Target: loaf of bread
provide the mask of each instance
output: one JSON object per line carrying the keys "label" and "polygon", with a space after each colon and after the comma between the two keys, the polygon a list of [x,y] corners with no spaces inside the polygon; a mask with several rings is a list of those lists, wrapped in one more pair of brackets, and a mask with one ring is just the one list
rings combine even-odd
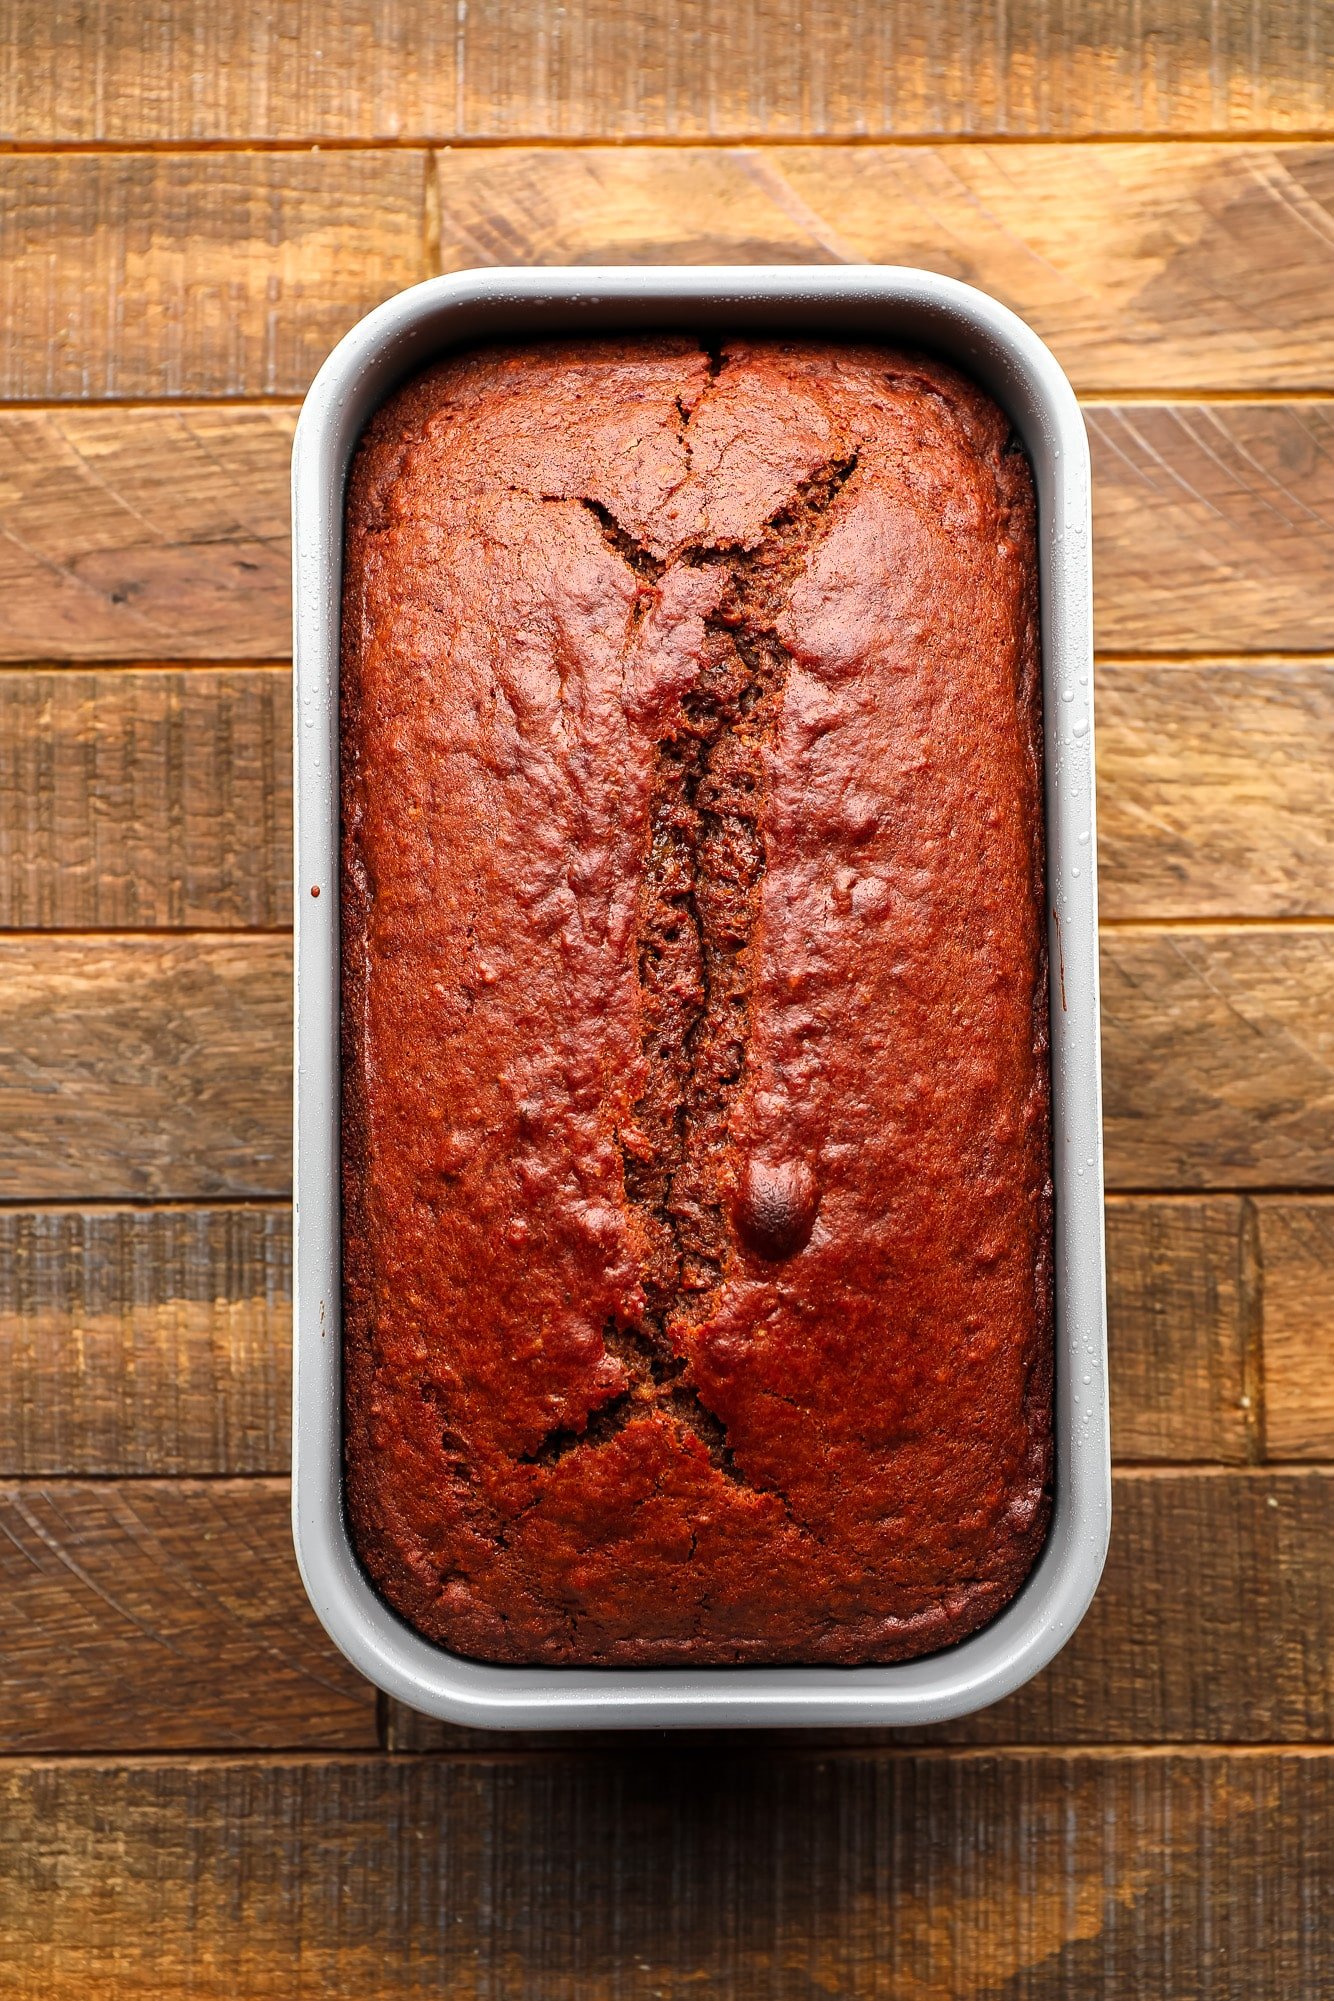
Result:
{"label": "loaf of bread", "polygon": [[1049,1519],[1053,1347],[1048,1035],[1035,508],[1030,468],[1000,409],[952,367],[892,349],[795,340],[637,337],[485,348],[448,359],[395,394],[372,420],[353,466],[347,509],[342,654],[343,1218],[346,1498],[356,1549],[374,1585],[408,1623],[455,1652],[491,1662],[602,1666],[889,1662],[947,1646],[996,1615],[1032,1568]]}

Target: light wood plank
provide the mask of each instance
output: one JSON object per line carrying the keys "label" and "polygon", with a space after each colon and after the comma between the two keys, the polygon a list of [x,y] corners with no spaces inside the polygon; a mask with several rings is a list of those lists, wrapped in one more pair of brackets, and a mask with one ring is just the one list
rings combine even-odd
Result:
{"label": "light wood plank", "polygon": [[[463,148],[439,156],[439,258],[445,270],[479,263],[898,261],[923,264],[984,286],[1023,313],[1053,345],[1078,386],[1100,389],[1329,387],[1332,378],[1323,333],[1334,300],[1328,260],[1311,252],[1334,191],[1334,146],[1032,146],[551,149]],[[10,399],[299,392],[339,334],[381,297],[425,275],[425,155],[396,150],[324,154],[13,155],[0,161],[0,392]]]}
{"label": "light wood plank", "polygon": [[[187,926],[222,929],[277,926],[290,918],[290,696],[287,676],[270,670],[53,672],[27,669],[0,673],[0,925],[61,928]],[[1099,857],[1102,910],[1111,919],[1334,915],[1334,665],[1291,662],[1105,663],[1098,672]]]}
{"label": "light wood plank", "polygon": [[1328,388],[1334,379],[1325,332],[1334,302],[1334,262],[1317,248],[1334,195],[1334,148],[1303,146],[1046,145],[895,147],[457,149],[439,154],[440,247],[444,269],[484,264],[896,262],[923,266],[983,287],[1022,314],[1052,346],[1077,388],[1106,391]]}
{"label": "light wood plank", "polygon": [[1263,1270],[1266,1439],[1272,1456],[1293,1459],[1334,1459],[1334,1202],[1269,1199],[1257,1202]]}
{"label": "light wood plank", "polygon": [[290,657],[289,463],[295,414],[285,409],[71,410],[0,413],[0,656],[5,660],[283,658]]}
{"label": "light wood plank", "polygon": [[197,669],[180,672],[0,672],[0,925],[27,928],[278,927],[291,917],[291,677],[284,671],[211,672]]}
{"label": "light wood plank", "polygon": [[1100,908],[1107,918],[1285,917],[1334,915],[1334,666],[1329,661],[1103,664],[1097,672],[1096,703]]}
{"label": "light wood plank", "polygon": [[[0,628],[0,661],[278,660],[290,656],[288,489],[293,412],[269,407],[0,410],[0,585],[7,611]],[[1087,410],[1095,467],[1095,609],[1099,645],[1120,653],[1334,652],[1334,403],[1098,405]]]}
{"label": "light wood plank", "polygon": [[424,232],[426,157],[401,151],[336,154],[14,155],[0,159],[0,399],[35,399],[300,393],[340,335],[382,299],[428,275]]}
{"label": "light wood plank", "polygon": [[0,1747],[5,1751],[375,1746],[374,1695],[326,1639],[305,1598],[292,1551],[286,1482],[98,1482],[0,1486],[0,1585],[7,1613],[0,1629],[0,1671],[6,1695],[0,1719]]}
{"label": "light wood plank", "polygon": [[1334,1760],[1328,1753],[986,1756],[930,1754],[780,1758],[745,1732],[731,1739],[645,1744],[531,1760],[365,1759],[9,1765],[0,1776],[0,1942],[16,2001],[115,1993],[119,2000],[280,2001],[307,1991],[331,2001],[527,1993],[559,2001],[683,2001],[704,1992],[743,2001],[831,1994],[853,2001],[1059,2001],[1096,1994],[1106,2001],[1257,2001],[1258,1996],[1318,1997],[1334,1982],[1334,1946],[1323,1914],[1334,1886],[1329,1839]]}
{"label": "light wood plank", "polygon": [[1334,405],[1181,405],[1094,406],[1086,410],[1094,470],[1096,634],[1102,649],[1125,652],[1330,650],[1334,632]]}
{"label": "light wood plank", "polygon": [[[1334,263],[1318,249],[1334,195],[1334,145],[1060,145],[702,148],[460,148],[438,155],[438,260],[444,269],[500,263],[901,261],[979,283],[1021,312],[1052,345],[1078,387],[1094,390],[1328,389],[1334,381],[1324,332],[1334,305]],[[0,396],[11,400],[299,394],[335,340],[375,302],[427,274],[424,152],[361,150],[349,153],[19,154],[0,159]]]}
{"label": "light wood plank", "polygon": [[74,939],[0,939],[0,1196],[58,1200],[73,1194],[152,1197],[286,1194],[290,1186],[291,946],[287,938]]}
{"label": "light wood plank", "polygon": [[258,1208],[0,1212],[0,1471],[0,1475],[284,1473],[290,1460],[291,1218],[286,1208]]}
{"label": "light wood plank", "polygon": [[[0,1213],[0,1377],[9,1387],[0,1405],[0,1475],[279,1473],[287,1469],[291,1282],[290,1216],[284,1208],[17,1210]],[[1114,1451],[1133,1460],[1244,1460],[1248,1449],[1240,1202],[1231,1198],[1156,1201],[1132,1197],[1114,1201],[1107,1215]]]}
{"label": "light wood plank", "polygon": [[[0,940],[0,1194],[17,1200],[285,1194],[290,1170],[290,946],[285,938],[82,939],[29,937]],[[1334,1093],[1334,929],[1108,932],[1103,945],[1104,1071],[1108,1181],[1114,1189],[1334,1187],[1330,1124]]]}
{"label": "light wood plank", "polygon": [[1334,1187],[1334,928],[1286,931],[1257,927],[1241,931],[1105,932],[1101,943],[1106,1164],[1109,1187],[1134,1189]]}
{"label": "light wood plank", "polygon": [[1040,0],[890,0],[743,0],[723,11],[702,0],[472,0],[467,9],[401,9],[388,0],[302,0],[270,18],[233,0],[179,0],[159,11],[107,4],[89,14],[14,0],[0,13],[0,134],[27,141],[457,137],[616,138],[987,133],[1206,132],[1330,129],[1330,27],[1319,5],[1252,6],[1240,0],[1073,0],[1057,9]]}

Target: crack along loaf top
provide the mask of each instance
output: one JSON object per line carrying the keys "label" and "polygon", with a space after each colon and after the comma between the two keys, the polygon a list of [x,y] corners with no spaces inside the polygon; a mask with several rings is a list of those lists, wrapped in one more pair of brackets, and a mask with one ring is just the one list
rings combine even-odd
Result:
{"label": "crack along loaf top", "polygon": [[632,337],[485,349],[451,358],[391,398],[362,440],[348,500],[342,656],[344,1341],[347,1504],[360,1560],[391,1606],[444,1646],[488,1661],[603,1665],[892,1661],[951,1643],[995,1615],[1027,1574],[1045,1534],[1051,1466],[1051,1236],[1037,612],[1032,475],[999,409],[950,367],[872,346]]}

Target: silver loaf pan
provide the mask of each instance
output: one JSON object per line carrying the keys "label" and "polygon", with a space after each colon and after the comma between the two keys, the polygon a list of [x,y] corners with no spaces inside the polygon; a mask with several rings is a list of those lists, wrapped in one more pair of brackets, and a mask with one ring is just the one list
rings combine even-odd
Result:
{"label": "silver loaf pan", "polygon": [[[1090,486],[1086,434],[1072,389],[1047,347],[1010,311],[974,288],[915,268],[869,267],[633,267],[476,270],[430,281],[392,298],[349,332],[320,370],[302,409],[293,454],[295,629],[296,971],[293,1526],[298,1563],[313,1606],[332,1639],[366,1677],[415,1709],[467,1725],[518,1728],[918,1725],[962,1715],[1006,1696],[1048,1663],[1070,1637],[1093,1596],[1104,1562],[1110,1523],[1110,1460],[1106,1368],[1093,753]],[[417,1635],[381,1601],[360,1569],[349,1538],[342,1493],[339,1164],[338,664],[344,489],[352,453],[370,414],[404,378],[446,350],[490,339],[636,329],[805,333],[915,345],[954,361],[1002,404],[1028,450],[1037,481],[1045,732],[1056,1250],[1055,1494],[1051,1529],[1039,1560],[1017,1597],[988,1627],[939,1654],[885,1667],[588,1669],[492,1666],[452,1655]]]}

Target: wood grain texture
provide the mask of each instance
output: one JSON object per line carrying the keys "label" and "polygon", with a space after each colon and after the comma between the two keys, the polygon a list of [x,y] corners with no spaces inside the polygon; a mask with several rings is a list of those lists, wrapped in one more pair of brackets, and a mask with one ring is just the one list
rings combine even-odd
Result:
{"label": "wood grain texture", "polygon": [[1106,1169],[1112,1189],[1334,1187],[1334,928],[1286,931],[1257,927],[1241,931],[1105,932],[1101,952]]}
{"label": "wood grain texture", "polygon": [[[290,921],[290,694],[288,676],[270,669],[53,672],[27,669],[0,673],[0,925],[34,928],[273,927]],[[1110,919],[1334,915],[1334,669],[1329,662],[1104,663],[1098,671],[1099,853],[1101,908]]]}
{"label": "wood grain texture", "polygon": [[1330,662],[1223,661],[1207,663],[1102,664],[1096,678],[1100,912],[1107,918],[1262,917],[1334,915],[1334,669]]}
{"label": "wood grain texture", "polygon": [[1114,1457],[1139,1461],[1197,1460],[1242,1463],[1252,1454],[1256,1420],[1249,1343],[1247,1249],[1242,1202],[1235,1198],[1157,1200],[1123,1196],[1110,1201],[1106,1214],[1109,1356]]}
{"label": "wood grain texture", "polygon": [[472,0],[464,14],[448,8],[405,8],[387,0],[311,0],[259,15],[236,0],[179,0],[157,11],[106,3],[93,12],[8,0],[0,16],[0,135],[30,141],[467,137],[622,138],[930,133],[1067,133],[1330,129],[1330,25],[1316,0],[1255,7],[1239,0],[1071,0],[1057,9],[1039,0],[889,0],[743,0],[722,11],[701,0]]}
{"label": "wood grain texture", "polygon": [[[211,408],[0,410],[0,585],[7,611],[0,629],[0,661],[280,660],[290,656],[288,489],[293,413],[286,408],[223,405]],[[1093,405],[1087,411],[1095,468],[1095,612],[1099,646],[1118,653],[1334,652],[1334,403]]]}
{"label": "wood grain texture", "polygon": [[1334,298],[1334,147],[1044,144],[1032,146],[535,149],[461,148],[439,154],[440,255],[444,269],[489,264],[888,262],[920,265],[983,287],[1019,312],[1048,340],[1077,388],[1090,390],[1327,388],[1334,380],[1325,332]]}
{"label": "wood grain texture", "polygon": [[286,1208],[259,1208],[0,1212],[0,1423],[0,1475],[283,1473],[290,1459],[291,1217]]}
{"label": "wood grain texture", "polygon": [[73,409],[0,413],[0,595],[6,611],[0,626],[0,658],[8,660],[282,658],[290,656],[289,468],[294,412],[270,409]]}
{"label": "wood grain texture", "polygon": [[1190,405],[1094,406],[1085,411],[1093,457],[1095,492],[1096,632],[1101,648],[1121,651],[1328,650],[1334,629],[1334,440],[1334,405]]}
{"label": "wood grain texture", "polygon": [[323,1636],[295,1571],[286,1482],[101,1482],[0,1485],[0,1591],[7,1611],[0,1633],[0,1749],[6,1751],[375,1746],[374,1695]]}
{"label": "wood grain texture", "polygon": [[315,370],[343,333],[380,300],[428,275],[424,233],[426,157],[400,151],[339,154],[15,155],[0,159],[0,397],[9,400],[304,392]]}
{"label": "wood grain texture", "polygon": [[1265,1426],[1268,1449],[1275,1458],[1334,1459],[1334,1201],[1260,1199],[1257,1203],[1264,1295]]}
{"label": "wood grain texture", "polygon": [[[771,1733],[776,1747],[920,1743],[1004,1746],[1096,1743],[1329,1741],[1334,1720],[1331,1595],[1334,1584],[1334,1472],[1313,1469],[1304,1473],[1213,1471],[1117,1472],[1114,1483],[1112,1543],[1103,1580],[1082,1625],[1052,1665],[1016,1694],[967,1718],[916,1730]],[[406,1751],[488,1748],[493,1736],[436,1722],[393,1704],[389,1720],[391,1747]],[[559,1736],[507,1733],[502,1744],[512,1750],[559,1747]]]}
{"label": "wood grain texture", "polygon": [[0,938],[0,1196],[58,1200],[72,1195],[153,1197],[287,1194],[290,1184],[291,950],[286,938],[78,939]]}
{"label": "wood grain texture", "polygon": [[278,927],[291,919],[291,685],[286,671],[213,672],[197,670],[150,672],[0,671],[0,925],[27,928]]}
{"label": "wood grain texture", "polygon": [[744,1735],[725,1743],[625,1744],[617,1753],[527,1759],[348,1759],[9,1766],[0,1776],[0,1940],[17,2001],[60,2001],[97,1991],[129,2001],[185,1996],[270,2001],[535,1995],[549,2001],[675,2001],[705,1993],[740,2001],[802,2001],[817,1994],[878,2001],[1163,2001],[1319,1997],[1334,1980],[1334,1947],[1322,1914],[1334,1882],[1331,1836],[1334,1759],[1328,1753],[982,1756],[959,1760],[930,1754],[781,1758]]}
{"label": "wood grain texture", "polygon": [[[460,148],[438,155],[438,257],[443,269],[498,263],[895,261],[926,266],[983,286],[1023,313],[1051,344],[1078,387],[1099,390],[1329,388],[1334,380],[1324,333],[1333,305],[1334,145],[1037,145],[1033,146],[701,148]],[[0,159],[0,395],[7,399],[299,393],[341,332],[384,296],[426,275],[425,153],[368,150],[350,153],[13,155]]]}
{"label": "wood grain texture", "polygon": [[[168,1199],[285,1194],[290,1175],[290,944],[284,937],[81,939],[35,935],[0,940],[0,1195],[19,1200],[135,1196]],[[1334,1089],[1334,929],[1107,932],[1102,946],[1106,1156],[1109,1187],[1138,1190],[1334,1187],[1331,1117]]]}
{"label": "wood grain texture", "polygon": [[[282,1207],[14,1211],[0,1213],[0,1377],[9,1387],[0,1405],[0,1476],[275,1473],[287,1470],[291,1276],[290,1214]],[[1246,1368],[1242,1291],[1242,1203],[1234,1198],[1119,1198],[1108,1209],[1108,1262],[1114,1453],[1136,1461],[1243,1460],[1247,1457]]]}

